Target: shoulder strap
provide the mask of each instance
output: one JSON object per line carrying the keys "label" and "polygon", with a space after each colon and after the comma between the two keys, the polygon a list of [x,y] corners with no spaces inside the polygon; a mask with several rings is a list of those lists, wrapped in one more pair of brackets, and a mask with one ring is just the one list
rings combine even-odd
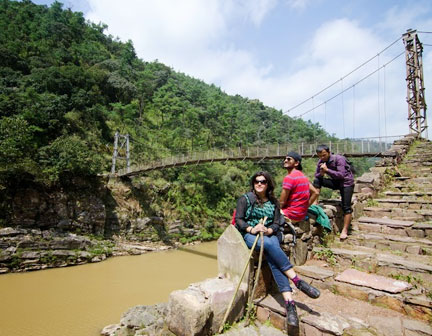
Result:
{"label": "shoulder strap", "polygon": [[252,213],[254,206],[256,202],[256,197],[254,193],[253,192],[249,192],[243,195],[246,199],[248,203],[248,208],[250,207],[251,209],[247,218],[246,219],[247,221]]}

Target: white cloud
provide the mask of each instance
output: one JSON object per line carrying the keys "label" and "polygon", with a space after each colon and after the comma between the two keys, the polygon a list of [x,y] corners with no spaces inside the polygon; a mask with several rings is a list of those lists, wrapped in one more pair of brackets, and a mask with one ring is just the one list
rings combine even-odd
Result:
{"label": "white cloud", "polygon": [[288,0],[286,1],[288,5],[288,6],[294,9],[299,10],[303,10],[307,7],[310,2],[310,0]]}
{"label": "white cloud", "polygon": [[246,10],[246,13],[248,13],[248,16],[255,25],[259,25],[268,13],[276,6],[277,2],[277,0],[257,0],[253,1],[247,0],[243,0],[242,3]]}
{"label": "white cloud", "polygon": [[[358,22],[343,17],[325,22],[315,31],[311,40],[297,47],[299,56],[294,62],[294,72],[273,72],[272,59],[260,62],[253,52],[237,45],[231,34],[248,25],[259,28],[278,4],[278,0],[184,0],[180,1],[170,0],[145,1],[135,0],[89,0],[90,8],[87,17],[90,21],[107,23],[111,34],[125,40],[131,39],[139,56],[146,61],[158,60],[184,73],[218,85],[228,94],[239,94],[254,99],[259,99],[268,105],[285,111],[343,76],[387,46],[397,34],[401,34],[407,27],[420,22],[414,11],[403,11],[399,8],[390,9],[384,21],[373,26],[365,26]],[[385,119],[390,120],[387,124],[387,134],[407,133],[404,72],[404,64],[399,60],[386,67],[384,80],[384,70],[380,71],[380,85],[378,85],[378,74],[356,86],[355,93],[351,90],[323,106],[303,117],[328,126],[328,131],[339,136],[371,136],[385,133]],[[367,74],[386,62],[398,52],[403,50],[403,45],[400,41],[392,49],[376,58],[366,66],[321,96],[316,97],[289,115],[298,115],[328,99],[344,88],[348,87]],[[303,9],[310,4],[310,0],[291,0],[287,2],[292,8]],[[428,22],[426,17],[422,22],[424,28]],[[355,113],[355,125],[351,120]],[[384,83],[387,89],[384,95]]]}
{"label": "white cloud", "polygon": [[251,83],[256,76],[259,78],[265,75],[271,65],[259,67],[252,53],[235,47],[229,40],[230,31],[239,21],[250,22],[254,25],[259,25],[264,18],[277,4],[277,0],[259,0],[255,1],[241,0],[184,0],[180,1],[166,0],[150,1],[128,0],[120,2],[113,0],[89,0],[91,9],[86,18],[94,22],[103,22],[109,24],[108,32],[114,36],[118,36],[123,40],[131,39],[139,56],[145,60],[158,60],[178,70],[201,79],[221,85],[223,89],[230,93],[251,94],[246,90],[239,90],[239,86],[245,87],[244,83],[240,84],[241,79]]}

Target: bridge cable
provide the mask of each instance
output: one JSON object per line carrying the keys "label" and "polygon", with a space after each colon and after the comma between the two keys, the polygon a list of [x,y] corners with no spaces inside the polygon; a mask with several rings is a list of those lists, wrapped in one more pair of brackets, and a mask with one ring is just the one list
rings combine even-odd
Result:
{"label": "bridge cable", "polygon": [[387,110],[386,97],[386,67],[384,67],[384,78],[383,91],[384,89],[383,95],[383,99],[384,107],[383,105],[384,111],[384,129],[386,139],[387,137],[387,113],[386,108]]}
{"label": "bridge cable", "polygon": [[380,98],[380,59],[380,55],[378,54],[377,62],[378,64],[377,83],[377,100],[378,110],[378,134],[380,138],[381,136],[381,117]]}
{"label": "bridge cable", "polygon": [[[317,96],[321,94],[323,92],[335,85],[341,80],[349,76],[359,69],[365,65],[370,62],[380,54],[386,51],[400,40],[403,38],[401,36],[397,39],[378,53],[378,54],[370,58],[358,66],[340,79],[334,82],[312,96]],[[288,113],[293,110],[302,105],[311,99],[312,98],[308,98],[291,108],[285,111]]]}
{"label": "bridge cable", "polygon": [[353,88],[353,102],[352,111],[353,127],[353,138],[355,138],[355,85]]}
{"label": "bridge cable", "polygon": [[[349,87],[348,86],[345,90],[344,88],[344,92],[348,90],[362,82],[380,70],[381,69],[377,69],[375,70],[364,77]],[[317,108],[334,99],[343,93],[341,92],[339,92],[339,93],[328,99],[319,105],[314,108]],[[394,61],[405,53],[405,51],[403,51],[403,52],[399,54],[392,59],[388,62],[381,67],[383,67],[389,64]],[[301,117],[310,112],[312,111],[310,110],[307,111],[295,117]]]}
{"label": "bridge cable", "polygon": [[327,127],[327,106],[326,101],[324,105],[325,113],[325,124],[324,122],[325,126],[325,129],[329,129]]}
{"label": "bridge cable", "polygon": [[343,138],[345,138],[345,122],[344,105],[344,97],[343,93],[344,91],[343,78],[341,78],[341,84],[342,92],[341,96],[342,112],[342,116],[343,132]]}

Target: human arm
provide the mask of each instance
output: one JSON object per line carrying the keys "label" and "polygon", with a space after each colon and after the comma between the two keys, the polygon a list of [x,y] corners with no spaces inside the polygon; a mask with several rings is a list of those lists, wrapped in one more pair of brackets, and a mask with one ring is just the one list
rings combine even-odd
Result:
{"label": "human arm", "polygon": [[323,163],[320,159],[317,164],[316,170],[315,173],[315,177],[318,178],[324,176],[324,174],[322,174],[321,165]]}
{"label": "human arm", "polygon": [[285,209],[288,205],[289,195],[290,197],[291,192],[295,185],[294,181],[291,175],[290,174],[286,176],[285,176],[282,182],[282,189],[279,202],[280,206],[280,208]]}
{"label": "human arm", "polygon": [[326,172],[330,177],[331,178],[337,180],[342,180],[345,178],[346,172],[346,160],[343,156],[339,155],[332,155],[332,159],[334,160],[334,164],[331,165],[335,168],[330,168],[326,167]]}
{"label": "human arm", "polygon": [[273,220],[272,224],[268,226],[267,230],[268,231],[263,234],[269,236],[275,234],[280,230],[281,225],[284,225],[285,220],[282,214],[281,213],[280,206],[277,204],[275,204],[275,207]]}
{"label": "human arm", "polygon": [[310,194],[308,206],[311,206],[317,199],[319,195],[319,193],[317,189],[309,182],[309,190]]}
{"label": "human arm", "polygon": [[246,212],[248,207],[248,203],[245,196],[243,195],[237,200],[236,211],[235,219],[236,227],[242,232],[248,232],[246,229],[251,226],[246,222]]}
{"label": "human arm", "polygon": [[285,208],[286,206],[287,200],[288,202],[288,197],[291,191],[291,189],[287,189],[283,188],[282,189],[280,197],[280,202],[281,208]]}

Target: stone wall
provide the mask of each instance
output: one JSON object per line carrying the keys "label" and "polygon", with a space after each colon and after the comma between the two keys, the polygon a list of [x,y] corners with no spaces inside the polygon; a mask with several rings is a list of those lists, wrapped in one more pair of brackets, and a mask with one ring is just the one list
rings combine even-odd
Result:
{"label": "stone wall", "polygon": [[[411,135],[407,135],[402,139],[395,141],[389,150],[384,153],[390,156],[381,159],[377,162],[375,167],[370,168],[370,170],[356,179],[352,203],[354,219],[360,217],[368,199],[376,196],[380,190],[387,182],[389,175],[393,176],[398,174],[396,166],[404,157],[415,140],[415,136]],[[284,231],[284,240],[281,245],[282,249],[290,255],[291,262],[295,265],[301,265],[312,257],[312,251],[314,247],[323,244],[327,234],[331,234],[327,230],[319,225],[316,221],[316,216],[310,213],[308,215],[309,219],[295,224],[296,243],[293,247],[293,233],[286,227]],[[327,199],[320,200],[319,204],[330,219],[332,229],[331,233],[336,235],[340,233],[343,227],[343,214],[339,199]]]}

